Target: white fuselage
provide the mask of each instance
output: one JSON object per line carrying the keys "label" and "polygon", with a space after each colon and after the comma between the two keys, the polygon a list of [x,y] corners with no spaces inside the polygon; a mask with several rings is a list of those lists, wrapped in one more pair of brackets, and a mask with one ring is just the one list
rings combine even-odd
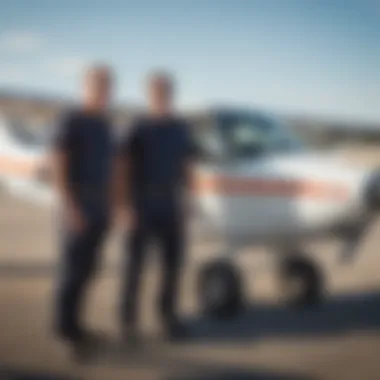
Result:
{"label": "white fuselage", "polygon": [[325,232],[337,226],[357,221],[365,210],[364,189],[371,171],[355,170],[337,160],[317,154],[303,153],[279,155],[218,167],[201,167],[199,175],[205,178],[224,177],[219,186],[209,186],[203,191],[198,192],[195,200],[202,215],[201,229],[205,235],[222,237],[235,244],[271,243],[282,239],[297,239]]}
{"label": "white fuselage", "polygon": [[48,191],[43,184],[37,181],[36,174],[39,168],[43,165],[46,152],[46,147],[23,144],[18,141],[10,134],[5,120],[0,120],[0,180],[6,188],[10,189],[12,192],[21,193],[29,195],[33,195],[39,192],[47,193]]}
{"label": "white fuselage", "polygon": [[[359,220],[366,210],[364,193],[371,171],[354,169],[334,158],[320,153],[299,151],[267,155],[255,158],[215,165],[200,164],[197,169],[195,192],[196,213],[195,224],[196,236],[208,239],[222,239],[232,244],[274,244],[285,239],[289,242],[322,233],[327,233],[340,225],[354,223]],[[15,187],[34,192],[37,188],[45,190],[45,184],[39,183],[36,174],[39,167],[43,162],[45,147],[25,147],[12,139],[4,129],[0,128],[0,178]]]}

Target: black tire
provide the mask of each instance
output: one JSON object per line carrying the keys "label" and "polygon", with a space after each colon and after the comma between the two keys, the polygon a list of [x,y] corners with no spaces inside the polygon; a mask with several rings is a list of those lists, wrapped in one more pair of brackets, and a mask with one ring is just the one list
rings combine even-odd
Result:
{"label": "black tire", "polygon": [[[280,275],[283,286],[285,299],[287,306],[299,308],[314,306],[318,305],[322,302],[324,294],[324,281],[321,270],[312,260],[306,257],[292,257],[284,260],[281,266],[281,271]],[[298,288],[296,294],[291,287],[297,280]]]}
{"label": "black tire", "polygon": [[198,297],[202,311],[206,315],[213,318],[220,319],[231,318],[235,317],[242,308],[243,304],[242,279],[238,270],[232,263],[221,261],[217,261],[209,264],[202,269],[199,275],[198,282]]}

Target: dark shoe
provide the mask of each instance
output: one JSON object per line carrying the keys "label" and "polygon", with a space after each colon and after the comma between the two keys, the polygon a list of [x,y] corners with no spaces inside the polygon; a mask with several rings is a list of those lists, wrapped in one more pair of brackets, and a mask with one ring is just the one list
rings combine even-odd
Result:
{"label": "dark shoe", "polygon": [[167,339],[171,342],[180,342],[188,340],[190,337],[189,329],[183,323],[179,321],[175,321],[175,322],[170,323],[166,329],[166,335]]}
{"label": "dark shoe", "polygon": [[138,344],[140,339],[139,331],[135,325],[125,325],[122,330],[122,341],[124,346],[134,346]]}
{"label": "dark shoe", "polygon": [[101,352],[105,345],[106,340],[105,335],[97,332],[83,331],[80,336],[75,339],[71,340],[70,344],[71,343],[73,359],[78,362],[83,363],[93,359]]}

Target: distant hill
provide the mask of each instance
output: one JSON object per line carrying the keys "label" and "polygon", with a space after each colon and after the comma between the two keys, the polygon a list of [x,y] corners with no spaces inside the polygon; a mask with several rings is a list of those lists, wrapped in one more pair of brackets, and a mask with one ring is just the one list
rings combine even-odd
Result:
{"label": "distant hill", "polygon": [[324,145],[327,144],[332,145],[330,144],[342,143],[350,141],[354,141],[358,143],[380,143],[380,124],[361,122],[341,122],[334,120],[334,121],[313,116],[302,116],[294,115],[292,116],[286,116],[285,118],[295,131],[303,137],[312,141],[312,142]]}
{"label": "distant hill", "polygon": [[[340,143],[347,141],[380,143],[380,125],[364,123],[352,122],[341,122],[325,119],[320,117],[300,115],[280,115],[294,130],[298,135],[316,145],[328,145]],[[0,112],[9,117],[14,118],[25,118],[29,120],[40,120],[41,124],[50,125],[60,112],[71,105],[72,102],[67,98],[56,96],[51,96],[46,94],[24,93],[14,90],[0,90]],[[113,111],[116,122],[122,124],[126,123],[129,118],[138,111],[138,107],[119,104],[114,107]]]}

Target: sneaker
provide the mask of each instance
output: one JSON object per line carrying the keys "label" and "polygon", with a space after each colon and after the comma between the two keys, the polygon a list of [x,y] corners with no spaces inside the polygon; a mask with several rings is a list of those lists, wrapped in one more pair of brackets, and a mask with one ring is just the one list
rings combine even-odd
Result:
{"label": "sneaker", "polygon": [[134,325],[125,325],[122,330],[122,340],[124,345],[129,346],[134,346],[139,343],[140,336],[137,327]]}
{"label": "sneaker", "polygon": [[166,330],[166,335],[169,341],[172,342],[179,342],[187,340],[190,338],[190,334],[188,329],[183,323],[179,321],[175,321],[175,322],[170,323]]}
{"label": "sneaker", "polygon": [[83,331],[78,337],[70,342],[71,343],[73,359],[78,362],[87,362],[92,359],[97,355],[98,355],[104,346],[106,341],[104,334],[96,332],[90,331]]}

